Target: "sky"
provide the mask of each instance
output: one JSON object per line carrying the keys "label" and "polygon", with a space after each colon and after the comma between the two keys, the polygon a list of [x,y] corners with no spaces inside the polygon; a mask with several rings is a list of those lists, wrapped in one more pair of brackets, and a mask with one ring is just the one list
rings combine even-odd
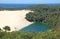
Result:
{"label": "sky", "polygon": [[7,3],[18,4],[51,4],[60,3],[60,0],[0,0],[0,3]]}

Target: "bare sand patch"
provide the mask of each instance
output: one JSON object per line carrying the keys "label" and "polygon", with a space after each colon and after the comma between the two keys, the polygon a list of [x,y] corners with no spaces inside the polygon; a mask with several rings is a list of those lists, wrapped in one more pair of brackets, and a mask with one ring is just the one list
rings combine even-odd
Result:
{"label": "bare sand patch", "polygon": [[22,29],[22,28],[27,26],[28,25],[32,24],[32,22],[28,22],[25,18],[25,16],[28,12],[32,12],[29,10],[19,10],[11,11],[3,10],[5,11],[0,11],[0,28],[4,28],[3,27],[8,25],[11,29],[11,31],[19,30]]}

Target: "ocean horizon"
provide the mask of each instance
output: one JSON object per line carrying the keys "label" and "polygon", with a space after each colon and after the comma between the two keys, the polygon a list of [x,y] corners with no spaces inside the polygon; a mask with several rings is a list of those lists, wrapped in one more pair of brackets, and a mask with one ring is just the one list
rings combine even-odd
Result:
{"label": "ocean horizon", "polygon": [[[30,7],[38,5],[42,5],[40,4],[0,4],[0,8],[23,8]],[[58,5],[60,4],[46,4],[44,5],[53,6]]]}
{"label": "ocean horizon", "polygon": [[0,4],[0,8],[23,8],[35,6],[38,4]]}

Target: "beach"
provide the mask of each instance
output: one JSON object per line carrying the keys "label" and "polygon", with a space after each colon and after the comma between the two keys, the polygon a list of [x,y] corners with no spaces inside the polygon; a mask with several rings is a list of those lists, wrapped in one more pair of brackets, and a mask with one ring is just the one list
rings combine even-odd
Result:
{"label": "beach", "polygon": [[0,11],[0,28],[3,29],[3,27],[8,26],[11,28],[11,31],[17,31],[33,23],[28,21],[25,19],[26,14],[32,11],[28,10],[16,10],[12,11],[4,10],[2,11]]}

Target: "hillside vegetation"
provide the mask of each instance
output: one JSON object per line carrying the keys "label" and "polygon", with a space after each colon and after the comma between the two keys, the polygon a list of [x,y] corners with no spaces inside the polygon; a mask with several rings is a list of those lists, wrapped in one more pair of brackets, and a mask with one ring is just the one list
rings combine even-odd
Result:
{"label": "hillside vegetation", "polygon": [[4,31],[4,33],[0,28],[0,39],[60,39],[60,5],[54,6],[43,5],[39,5],[37,6],[26,8],[25,9],[33,10],[35,12],[28,12],[30,13],[26,14],[26,18],[25,16],[26,20],[28,20],[30,22],[37,22],[44,23],[52,27],[53,28],[49,31],[45,32],[39,32],[37,33],[33,31],[31,32],[25,31],[27,32],[23,31],[25,32],[19,31],[8,32]]}
{"label": "hillside vegetation", "polygon": [[29,12],[28,15],[27,13],[25,18],[29,21],[32,22],[39,22],[44,23],[51,26],[55,29],[60,29],[60,5],[53,6],[43,5],[38,5],[38,6],[27,8],[34,11],[35,12]]}

